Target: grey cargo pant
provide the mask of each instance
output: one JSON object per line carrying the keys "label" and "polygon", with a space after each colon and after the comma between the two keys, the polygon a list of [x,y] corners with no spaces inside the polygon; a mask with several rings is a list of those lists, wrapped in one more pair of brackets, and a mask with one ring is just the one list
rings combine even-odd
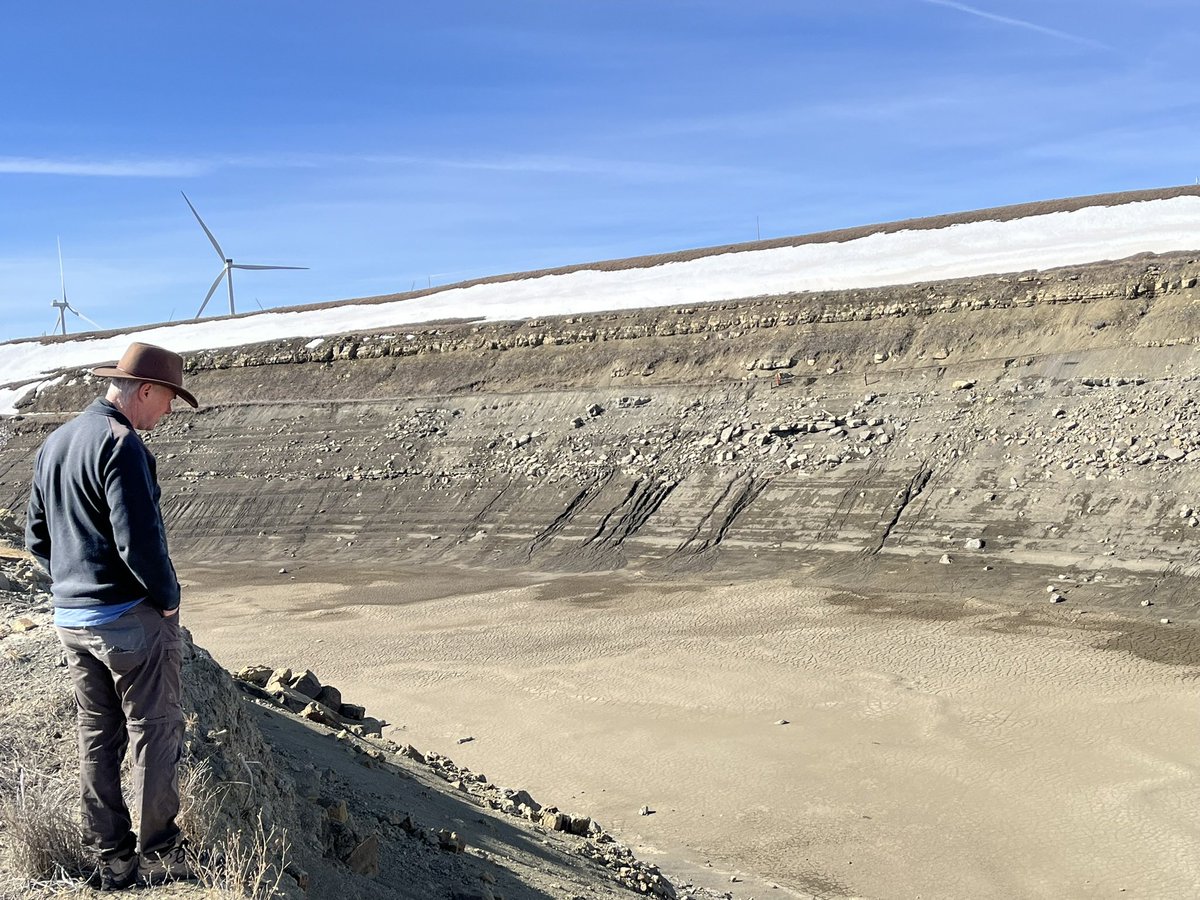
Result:
{"label": "grey cargo pant", "polygon": [[[138,848],[142,853],[153,853],[174,847],[180,837],[176,819],[179,808],[177,765],[182,751],[183,722],[180,701],[182,645],[178,615],[167,617],[143,602],[110,623],[92,627],[55,629],[64,647],[76,697],[84,842],[103,858],[124,855]],[[121,791],[120,769],[128,745],[132,748],[133,793],[139,814],[138,835],[133,834],[130,814]]]}

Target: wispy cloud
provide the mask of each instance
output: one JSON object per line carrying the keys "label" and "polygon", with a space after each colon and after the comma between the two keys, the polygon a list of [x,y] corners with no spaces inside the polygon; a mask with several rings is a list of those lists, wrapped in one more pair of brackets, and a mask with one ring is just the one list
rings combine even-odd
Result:
{"label": "wispy cloud", "polygon": [[1114,49],[1103,42],[1040,25],[1028,21],[992,13],[952,0],[921,0],[927,4],[945,7],[1001,24],[1021,28],[1081,45],[1108,50]]}
{"label": "wispy cloud", "polygon": [[733,166],[663,162],[651,162],[627,159],[544,155],[515,155],[490,158],[452,157],[422,157],[398,155],[363,155],[355,158],[363,162],[382,165],[406,165],[493,172],[607,176],[629,178],[676,179],[690,179],[698,176],[727,177],[746,173],[745,169]]}
{"label": "wispy cloud", "polygon": [[139,177],[148,178],[193,177],[211,172],[213,164],[195,160],[79,160],[26,157],[0,157],[0,174],[50,175],[92,177]]}
{"label": "wispy cloud", "polygon": [[142,159],[138,158],[82,159],[18,156],[0,156],[0,175],[47,175],[52,176],[146,178],[188,178],[207,175],[224,168],[308,168],[320,165],[320,158],[310,155],[296,154],[217,156],[209,158],[174,158]]}

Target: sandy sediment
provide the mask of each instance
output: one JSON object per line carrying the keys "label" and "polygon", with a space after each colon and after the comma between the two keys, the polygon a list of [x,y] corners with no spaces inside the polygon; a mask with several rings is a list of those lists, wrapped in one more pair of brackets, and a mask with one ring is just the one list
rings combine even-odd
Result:
{"label": "sandy sediment", "polygon": [[366,704],[411,742],[599,820],[645,857],[683,876],[749,896],[774,884],[803,896],[1058,897],[1125,891],[1129,896],[1188,897],[1200,879],[1200,832],[1195,665],[1157,663],[1108,646],[1125,625],[1111,613],[1052,609],[968,596],[951,605],[927,603],[928,594],[873,590],[848,593],[811,576],[664,583],[610,574],[552,578],[452,571],[323,570],[310,566],[282,574],[195,566],[188,570],[187,620],[222,663],[306,664]]}

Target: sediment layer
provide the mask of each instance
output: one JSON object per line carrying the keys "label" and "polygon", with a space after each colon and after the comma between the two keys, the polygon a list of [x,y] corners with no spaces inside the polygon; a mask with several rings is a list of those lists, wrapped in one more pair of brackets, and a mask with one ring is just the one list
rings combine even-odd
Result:
{"label": "sediment layer", "polygon": [[[173,550],[184,559],[285,559],[313,554],[349,561],[383,559],[547,569],[777,567],[796,555],[827,554],[851,561],[889,555],[955,563],[1001,559],[1152,574],[1164,590],[1184,588],[1196,562],[1200,501],[1200,422],[1195,412],[1200,262],[1173,254],[1056,270],[868,290],[753,298],[745,301],[500,323],[449,323],[310,341],[299,339],[188,356],[189,380],[203,408],[176,413],[148,439],[157,456]],[[35,448],[49,431],[102,390],[89,376],[73,375],[26,400],[22,415],[0,424],[0,505],[22,508]]]}

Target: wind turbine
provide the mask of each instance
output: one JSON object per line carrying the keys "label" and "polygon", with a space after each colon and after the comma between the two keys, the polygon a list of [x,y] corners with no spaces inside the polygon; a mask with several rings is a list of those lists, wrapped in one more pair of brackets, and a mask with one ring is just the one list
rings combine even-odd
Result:
{"label": "wind turbine", "polygon": [[255,270],[305,270],[309,267],[238,264],[224,254],[223,250],[186,195],[181,191],[185,201],[212,244],[223,264],[223,268],[212,284],[199,310],[194,318],[199,319],[222,279],[227,279],[229,306],[229,311],[231,315],[235,314],[234,294],[232,274],[232,269]]}
{"label": "wind turbine", "polygon": [[91,324],[98,330],[103,330],[102,326],[81,313],[69,304],[65,285],[65,276],[61,248],[61,240],[56,238],[58,245],[58,252],[60,267],[61,299],[52,300],[51,307],[58,309],[58,319],[55,326],[55,331],[65,336],[67,332],[65,315],[68,310],[79,318]]}

